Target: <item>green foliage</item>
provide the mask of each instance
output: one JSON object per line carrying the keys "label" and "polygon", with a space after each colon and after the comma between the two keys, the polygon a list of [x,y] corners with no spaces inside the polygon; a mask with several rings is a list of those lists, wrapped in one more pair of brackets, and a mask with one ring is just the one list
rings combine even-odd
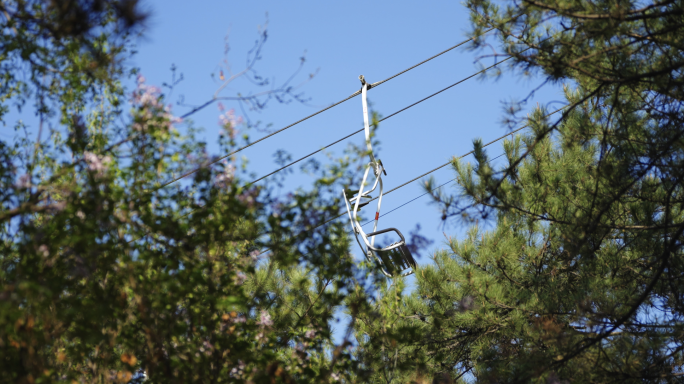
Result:
{"label": "green foliage", "polygon": [[[124,50],[138,15],[131,10],[135,2],[2,2],[4,17],[0,62],[3,69],[2,113],[32,106],[40,125],[37,140],[27,136],[19,121],[14,142],[0,142],[0,370],[3,382],[32,383],[76,383],[128,382],[136,371],[144,370],[152,383],[221,382],[284,383],[337,381],[364,372],[351,357],[348,340],[336,346],[332,338],[335,310],[345,304],[356,314],[366,308],[367,297],[356,281],[344,222],[319,225],[338,214],[340,189],[358,182],[349,170],[357,148],[328,168],[312,171],[316,180],[311,189],[279,197],[270,183],[245,187],[247,181],[232,157],[209,167],[205,144],[196,140],[192,122],[176,118],[160,90],[138,76],[136,89],[127,93],[121,85],[133,71],[121,65],[130,53]],[[225,119],[219,143],[224,154],[236,147],[234,120]],[[199,167],[190,179],[161,188],[166,182]],[[176,129],[184,123],[185,135]]]}
{"label": "green foliage", "polygon": [[[279,197],[270,184],[247,187],[234,159],[199,169],[189,183],[163,184],[211,160],[190,121],[176,119],[160,91],[140,77],[130,99],[121,84],[133,71],[123,66],[128,38],[141,18],[133,2],[2,2],[4,34],[0,46],[0,116],[5,123],[9,111],[33,108],[40,125],[37,141],[24,135],[25,123],[15,122],[16,140],[0,143],[0,371],[7,382],[126,382],[137,369],[144,369],[152,382],[450,382],[474,379],[485,382],[679,382],[684,364],[683,218],[684,137],[682,66],[683,14],[681,0],[649,4],[633,2],[530,1],[502,4],[473,0],[466,5],[472,10],[473,35],[494,27],[501,45],[523,75],[536,71],[552,82],[564,82],[568,105],[557,119],[540,106],[528,119],[529,131],[504,143],[507,165],[495,170],[480,142],[475,141],[475,164],[452,163],[458,176],[459,194],[434,193],[445,219],[458,220],[471,226],[465,239],[448,238],[448,248],[434,254],[434,264],[417,269],[415,290],[407,293],[403,280],[386,281],[374,267],[353,268],[345,222],[318,225],[339,214],[339,191],[358,184],[353,160],[364,153],[359,147],[322,170],[315,162],[305,166],[316,179],[311,189]],[[332,341],[336,310],[344,307],[352,320],[341,344]],[[236,146],[236,127],[227,118],[219,144],[224,154]],[[518,105],[511,105],[509,122],[517,122]],[[175,128],[186,124],[183,136]]]}
{"label": "green foliage", "polygon": [[[384,296],[377,311],[384,317],[377,324],[392,324],[392,331],[364,326],[366,362],[390,369],[381,359],[401,362],[393,370],[400,383],[430,375],[444,382],[471,379],[483,382],[567,383],[576,382],[680,382],[684,376],[684,259],[682,249],[684,238],[684,149],[683,80],[684,4],[680,1],[653,2],[532,1],[496,3],[485,0],[468,1],[475,35],[494,26],[501,47],[514,58],[513,68],[525,73],[537,72],[551,82],[565,82],[567,105],[558,119],[540,106],[523,121],[530,126],[528,132],[504,143],[507,165],[494,170],[479,140],[475,142],[475,164],[454,163],[460,194],[433,193],[445,219],[457,220],[470,226],[466,239],[448,239],[448,249],[435,253],[434,264],[417,270],[417,289],[396,304]],[[520,106],[512,105],[508,122],[519,122],[515,115]],[[374,380],[387,383],[386,375],[379,367]],[[383,341],[389,334],[397,344],[392,351]],[[482,47],[487,41],[480,36],[477,43]]]}

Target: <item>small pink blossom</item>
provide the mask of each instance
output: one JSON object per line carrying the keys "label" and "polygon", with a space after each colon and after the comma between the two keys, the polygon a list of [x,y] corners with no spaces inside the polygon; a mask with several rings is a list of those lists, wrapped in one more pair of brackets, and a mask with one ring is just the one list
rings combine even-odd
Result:
{"label": "small pink blossom", "polygon": [[270,315],[267,311],[262,310],[260,314],[260,318],[256,325],[258,325],[266,327],[267,326],[272,326],[273,322]]}
{"label": "small pink blossom", "polygon": [[110,156],[101,157],[91,152],[84,152],[84,159],[87,165],[88,170],[97,173],[98,176],[102,176],[108,169],[109,165],[112,160]]}
{"label": "small pink blossom", "polygon": [[44,256],[42,257],[48,257],[49,255],[50,254],[47,246],[43,244],[44,245],[42,245],[38,247],[38,251]]}
{"label": "small pink blossom", "polygon": [[28,174],[23,174],[25,175],[20,176],[18,180],[15,184],[15,187],[19,189],[23,189],[30,188],[32,185],[31,181],[32,177]]}
{"label": "small pink blossom", "polygon": [[132,102],[140,108],[135,112],[136,121],[133,125],[133,129],[140,131],[146,131],[150,126],[150,124],[158,124],[156,121],[161,117],[161,128],[165,130],[172,130],[174,124],[182,123],[182,118],[174,116],[171,111],[172,107],[170,104],[166,105],[162,104],[162,93],[160,88],[145,84],[145,76],[139,75],[137,81],[138,85],[132,96]]}
{"label": "small pink blossom", "polygon": [[256,261],[258,257],[261,253],[259,250],[254,250],[249,253],[249,257],[253,260]]}
{"label": "small pink blossom", "polygon": [[214,349],[214,346],[208,341],[204,341],[202,345],[199,349],[199,352],[203,353],[206,355],[211,355]]}
{"label": "small pink blossom", "polygon": [[305,333],[305,338],[310,339],[314,338],[316,334],[315,330],[307,330]]}
{"label": "small pink blossom", "polygon": [[231,322],[236,323],[245,323],[246,321],[246,317],[243,315],[239,315],[231,320],[233,321]]}
{"label": "small pink blossom", "polygon": [[[234,139],[238,132],[237,127],[243,123],[243,119],[240,115],[236,117],[234,109],[231,109],[219,115],[219,125],[225,130],[228,137]],[[219,103],[219,110],[223,112],[225,108]]]}
{"label": "small pink blossom", "polygon": [[217,174],[215,178],[215,185],[219,187],[226,188],[230,186],[234,177],[236,167],[232,164],[224,161],[223,171]]}
{"label": "small pink blossom", "polygon": [[242,375],[244,370],[246,366],[241,360],[238,360],[238,364],[237,367],[233,367],[230,372],[230,375],[233,377],[238,377]]}
{"label": "small pink blossom", "polygon": [[256,197],[258,194],[258,190],[255,188],[247,190],[238,196],[237,197],[238,201],[245,205],[249,208],[253,208],[256,202]]}

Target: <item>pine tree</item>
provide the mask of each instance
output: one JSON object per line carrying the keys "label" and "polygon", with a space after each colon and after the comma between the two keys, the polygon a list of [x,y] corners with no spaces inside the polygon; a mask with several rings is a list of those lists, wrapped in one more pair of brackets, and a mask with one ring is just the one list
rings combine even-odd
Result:
{"label": "pine tree", "polygon": [[[394,355],[400,363],[394,370],[404,381],[421,376],[449,382],[457,378],[499,383],[674,382],[684,381],[684,211],[684,82],[684,4],[680,1],[649,2],[565,0],[527,0],[503,4],[477,0],[468,2],[475,36],[493,27],[501,46],[521,74],[538,73],[548,82],[565,84],[566,105],[559,118],[541,106],[523,121],[531,127],[524,133],[504,143],[507,164],[494,170],[480,141],[475,141],[475,164],[453,161],[460,192],[433,194],[448,220],[457,220],[470,227],[465,239],[450,238],[448,248],[434,254],[434,264],[417,271],[417,289],[395,306],[393,330],[362,328],[369,345],[378,346],[389,336],[397,345],[392,351],[374,351],[364,360],[369,366]],[[514,107],[510,122],[517,122]],[[488,41],[480,36],[479,47]],[[378,372],[377,382],[385,382]]]}

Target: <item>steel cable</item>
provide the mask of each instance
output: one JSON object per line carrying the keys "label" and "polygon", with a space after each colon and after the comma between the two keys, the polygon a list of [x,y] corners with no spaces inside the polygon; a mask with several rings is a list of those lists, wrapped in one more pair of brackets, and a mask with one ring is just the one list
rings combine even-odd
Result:
{"label": "steel cable", "polygon": [[[451,161],[445,163],[410,180],[384,193],[383,196],[399,189],[415,181],[449,165]],[[530,125],[525,125],[483,145],[482,149],[506,137],[514,134],[529,126]],[[346,214],[346,212],[342,212],[342,213],[314,227],[310,229],[313,230],[325,225]],[[550,116],[564,109],[566,107],[562,107],[548,114],[544,117]],[[461,159],[473,153],[474,153],[474,150],[466,153],[457,158]],[[418,198],[424,196],[422,195],[408,202],[401,205],[400,207]],[[378,198],[374,197],[367,202],[372,202]],[[384,214],[389,213],[399,208],[398,207]],[[453,181],[451,179],[447,184]],[[367,222],[362,225],[368,224]]]}
{"label": "steel cable", "polygon": [[[509,57],[494,64],[482,70],[456,82],[422,99],[387,116],[379,120],[374,125],[390,118],[441,93],[478,75],[510,59],[512,57]],[[285,169],[334,145],[356,134],[363,132],[363,128],[354,132],[353,132],[346,136],[320,148],[274,171],[251,182],[247,183],[246,186],[251,185]]]}
{"label": "steel cable", "polygon": [[[255,141],[237,149],[221,157],[215,159],[178,177],[164,183],[154,190],[161,189],[201,170],[248,148],[279,133],[284,131],[317,115],[345,102],[361,94],[360,89],[346,98],[318,111],[299,120],[287,126],[269,134]],[[376,87],[407,72],[440,56],[477,38],[473,37],[457,44],[435,55],[412,66],[396,74],[385,79],[372,84],[369,89]],[[491,31],[496,28],[491,28],[481,33],[483,35]],[[394,114],[401,112],[399,111]]]}

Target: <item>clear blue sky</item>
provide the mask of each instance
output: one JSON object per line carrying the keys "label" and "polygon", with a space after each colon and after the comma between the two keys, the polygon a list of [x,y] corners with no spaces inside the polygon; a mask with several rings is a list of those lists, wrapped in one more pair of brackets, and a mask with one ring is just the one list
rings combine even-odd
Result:
{"label": "clear blue sky", "polygon": [[[151,16],[144,37],[138,44],[139,53],[134,61],[150,84],[160,84],[171,80],[170,68],[173,63],[184,76],[171,100],[183,94],[186,104],[200,104],[209,99],[219,86],[209,75],[217,72],[223,59],[224,39],[228,31],[231,49],[229,57],[235,71],[242,69],[247,52],[257,36],[257,28],[268,20],[269,38],[257,67],[261,74],[283,81],[297,68],[300,57],[306,52],[306,64],[300,80],[318,69],[318,75],[303,88],[312,105],[273,103],[261,113],[249,116],[279,129],[360,89],[358,75],[363,74],[370,83],[384,79],[463,40],[469,27],[467,10],[460,3],[453,1],[410,2],[406,1],[255,1],[245,2],[212,0],[192,2],[173,0],[147,1]],[[377,136],[382,142],[381,156],[389,174],[384,179],[387,190],[472,149],[472,140],[479,137],[486,142],[507,132],[507,127],[502,124],[502,101],[522,98],[541,83],[540,78],[524,79],[508,71],[498,80],[474,78],[383,122]],[[357,97],[243,152],[250,162],[250,170],[261,176],[277,168],[272,155],[277,149],[286,149],[295,159],[362,127],[361,98]],[[370,91],[369,97],[380,114],[387,115],[477,71],[476,53],[459,48]],[[426,196],[380,219],[380,228],[391,226],[407,232],[420,223],[423,234],[434,240],[431,250],[443,247],[444,232],[451,236],[461,236],[465,230],[457,225],[442,226],[439,213]],[[197,125],[204,127],[206,142],[214,143],[219,131],[217,106],[211,106],[192,116]],[[418,181],[384,198],[382,211],[386,212],[423,193]],[[563,99],[559,87],[546,86],[537,92],[531,105]],[[295,175],[287,184],[288,188],[306,187],[311,179]],[[449,167],[433,173],[439,183],[455,177]],[[488,147],[491,158],[502,153],[501,144]],[[233,89],[245,92],[255,88],[238,81]],[[175,107],[175,114],[187,112],[190,108]],[[338,153],[345,147],[340,143],[332,151]],[[362,144],[363,135],[350,138]],[[494,59],[487,58],[481,63],[489,65]],[[209,151],[216,154],[217,148],[210,144]],[[253,138],[261,137],[261,133],[251,132]],[[325,154],[315,156],[324,163]],[[418,263],[430,262],[424,256]],[[238,106],[225,103],[228,108]]]}
{"label": "clear blue sky", "polygon": [[[268,20],[269,37],[257,67],[260,73],[280,83],[291,75],[306,51],[306,63],[295,84],[317,71],[317,76],[302,89],[311,100],[306,106],[295,102],[285,105],[272,102],[264,111],[249,117],[279,129],[346,97],[360,89],[359,75],[363,74],[370,83],[383,80],[465,39],[469,27],[466,7],[455,1],[410,2],[406,1],[250,1],[206,0],[202,1],[148,0],[143,2],[151,15],[142,38],[136,42],[137,54],[129,64],[139,67],[148,84],[157,85],[171,81],[171,65],[175,66],[184,79],[176,88],[169,101],[176,102],[181,94],[187,104],[199,105],[211,98],[220,84],[210,76],[218,71],[224,59],[225,38],[228,33],[231,50],[228,57],[235,72],[243,68],[246,55],[257,37],[257,28]],[[542,82],[539,78],[521,78],[504,67],[504,75],[496,80],[473,78],[382,123],[376,137],[382,142],[380,154],[388,173],[384,180],[388,190],[471,150],[475,137],[487,142],[507,132],[508,128],[503,124],[503,101],[523,99]],[[273,154],[283,148],[296,159],[363,127],[361,99],[357,97],[242,152],[249,160],[249,170],[259,177],[277,168]],[[476,53],[461,47],[371,90],[368,95],[376,110],[386,116],[478,71],[477,54],[488,54],[494,50]],[[422,234],[435,242],[424,256],[444,247],[444,234],[460,238],[467,228],[452,223],[444,227],[437,209],[425,196],[380,219],[379,228],[396,227],[406,234],[419,223]],[[192,116],[196,126],[204,127],[203,137],[211,154],[220,154],[215,143],[219,133],[219,112],[215,104]],[[423,193],[419,180],[383,198],[382,212],[387,212]],[[529,106],[563,100],[560,87],[548,85],[537,91]],[[14,117],[25,120],[30,134],[36,135],[38,125],[35,116],[26,112],[8,114],[9,127],[13,126]],[[284,191],[308,187],[313,180],[296,172],[286,182]],[[237,90],[246,93],[257,90],[247,82],[239,81],[221,96],[232,96]],[[453,170],[447,167],[433,174],[439,184],[454,178]],[[499,143],[488,148],[490,157],[501,155],[503,146]],[[181,116],[192,108],[174,105],[174,113]],[[340,154],[345,142],[330,149],[333,154]],[[365,217],[372,217],[375,208],[372,204],[366,208]],[[347,139],[363,144],[363,134]],[[358,259],[363,256],[354,243],[352,250]],[[322,152],[314,157],[324,163],[327,156]],[[480,64],[491,65],[494,59],[486,57]],[[261,132],[249,132],[253,139],[263,136]],[[4,129],[1,137],[8,138],[14,134]],[[227,108],[238,108],[237,104],[223,102]],[[423,255],[418,264],[430,263]]]}

